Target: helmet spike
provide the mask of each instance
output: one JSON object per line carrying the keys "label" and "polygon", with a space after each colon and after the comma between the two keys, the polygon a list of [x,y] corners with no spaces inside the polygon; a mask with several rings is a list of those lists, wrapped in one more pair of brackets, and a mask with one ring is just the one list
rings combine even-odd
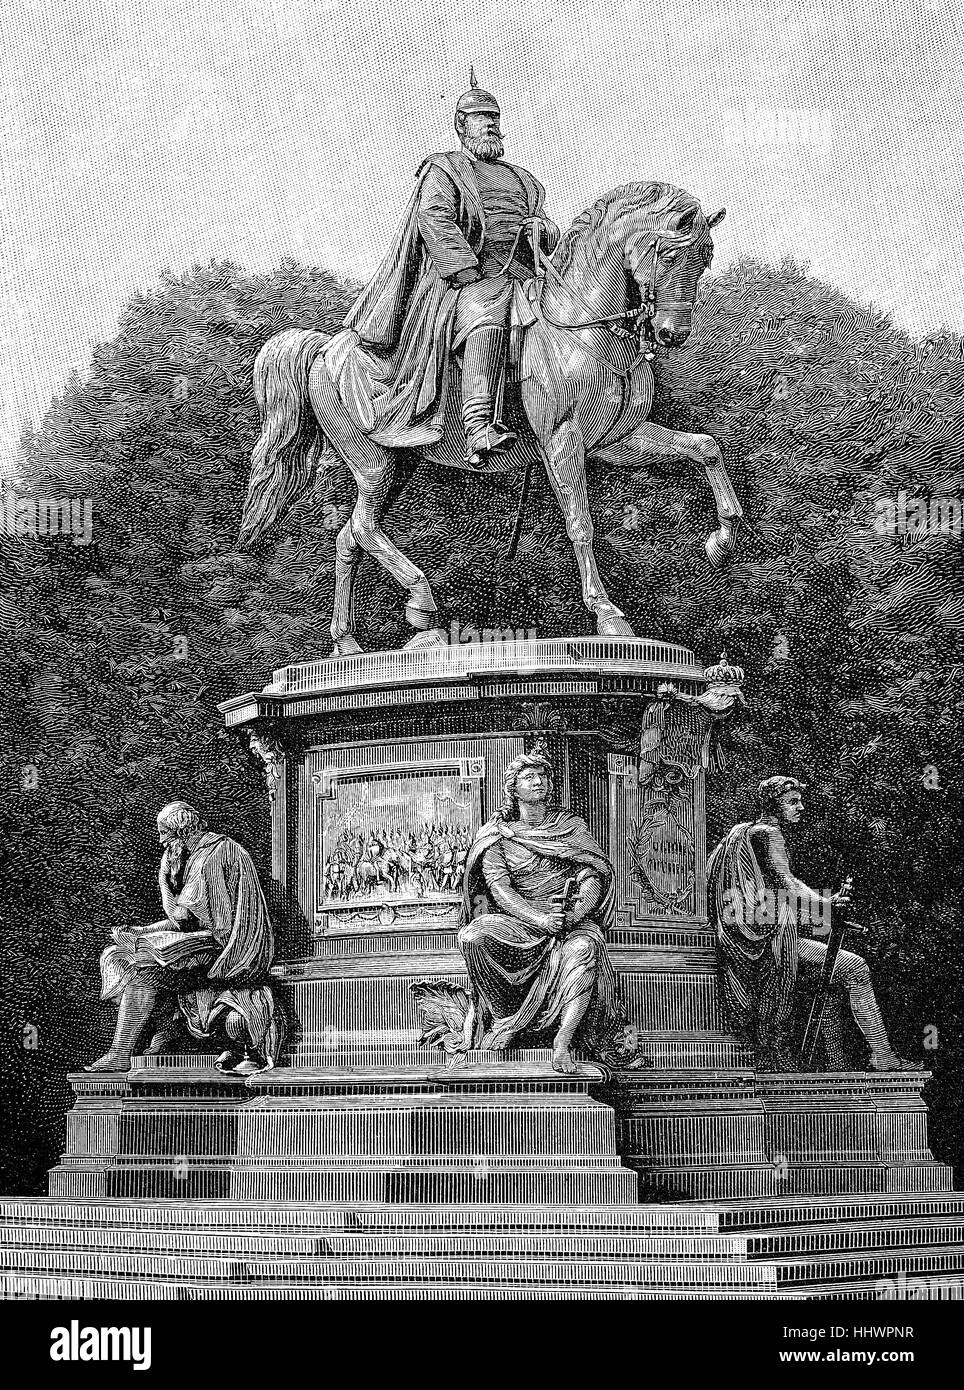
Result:
{"label": "helmet spike", "polygon": [[456,114],[463,116],[472,114],[487,113],[498,116],[500,113],[498,101],[491,93],[481,88],[478,82],[473,64],[469,76],[470,86],[459,99],[456,108]]}

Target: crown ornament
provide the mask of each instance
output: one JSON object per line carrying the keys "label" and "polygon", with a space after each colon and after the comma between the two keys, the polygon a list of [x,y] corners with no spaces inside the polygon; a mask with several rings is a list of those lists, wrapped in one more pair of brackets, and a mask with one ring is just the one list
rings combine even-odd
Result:
{"label": "crown ornament", "polygon": [[704,679],[711,685],[729,684],[736,685],[742,685],[744,678],[744,668],[728,663],[726,651],[722,650],[718,663],[704,669]]}

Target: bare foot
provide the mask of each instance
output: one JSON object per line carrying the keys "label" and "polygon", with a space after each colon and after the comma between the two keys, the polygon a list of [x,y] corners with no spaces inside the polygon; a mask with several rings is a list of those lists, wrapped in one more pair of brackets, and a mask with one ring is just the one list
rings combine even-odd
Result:
{"label": "bare foot", "polygon": [[87,1072],[107,1072],[128,1071],[131,1066],[131,1057],[111,1051],[83,1069]]}
{"label": "bare foot", "polygon": [[577,1066],[567,1045],[555,1048],[552,1058],[552,1068],[558,1072],[568,1074],[576,1073]]}
{"label": "bare foot", "polygon": [[872,1056],[868,1063],[868,1070],[881,1072],[900,1071],[918,1071],[922,1070],[921,1064],[900,1057],[894,1053],[886,1053]]}

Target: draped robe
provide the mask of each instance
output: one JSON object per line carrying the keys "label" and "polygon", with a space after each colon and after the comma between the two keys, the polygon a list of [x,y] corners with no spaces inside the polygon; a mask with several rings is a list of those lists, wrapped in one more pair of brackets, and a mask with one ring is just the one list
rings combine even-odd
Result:
{"label": "draped robe", "polygon": [[161,992],[174,993],[191,1034],[199,1038],[208,1038],[218,1017],[233,1010],[244,1018],[254,1047],[265,1054],[270,1066],[276,1061],[283,1034],[283,1024],[266,977],[273,957],[274,941],[268,908],[253,861],[243,847],[226,835],[206,831],[187,858],[173,912],[177,927],[167,920],[141,928],[112,930],[113,944],[105,949],[100,959],[103,999],[119,998],[130,984],[144,984]]}
{"label": "draped robe", "polygon": [[767,836],[773,833],[765,824],[744,822],[734,826],[713,852],[707,864],[709,909],[716,929],[719,979],[722,999],[730,1028],[741,1040],[761,1051],[780,1047],[792,1010],[798,955],[797,903],[792,893],[779,893],[767,869]]}
{"label": "draped robe", "polygon": [[[557,811],[535,827],[493,819],[482,827],[469,853],[465,874],[465,924],[458,935],[476,1008],[476,1034],[472,1045],[483,1048],[502,1047],[523,1034],[554,1033],[568,1004],[587,992],[591,998],[573,1042],[591,1055],[613,1054],[613,1041],[628,1025],[604,939],[612,913],[613,868],[581,819],[567,811]],[[502,881],[537,911],[550,910],[553,895],[563,892],[568,879],[598,879],[603,895],[593,915],[554,935],[507,913],[491,898],[491,885]]]}
{"label": "draped robe", "polygon": [[[342,398],[363,423],[375,441],[393,447],[415,447],[437,442],[443,434],[454,321],[460,291],[451,278],[461,270],[480,267],[487,240],[486,217],[472,159],[463,152],[443,152],[430,155],[418,169],[416,185],[398,230],[377,272],[347,313],[343,332],[336,335],[326,351],[326,363]],[[543,216],[544,189],[527,169],[502,161],[519,178],[530,216]]]}

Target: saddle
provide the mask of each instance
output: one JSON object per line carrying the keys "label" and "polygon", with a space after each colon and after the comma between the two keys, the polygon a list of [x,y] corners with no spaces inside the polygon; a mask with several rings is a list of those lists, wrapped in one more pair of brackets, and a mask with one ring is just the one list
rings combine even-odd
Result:
{"label": "saddle", "polygon": [[342,329],[332,337],[323,350],[323,365],[341,406],[364,434],[385,447],[416,449],[434,461],[466,471],[486,474],[515,473],[527,463],[536,461],[535,443],[521,401],[518,376],[525,333],[538,318],[536,306],[542,283],[532,278],[514,283],[509,326],[509,341],[504,384],[503,417],[520,439],[509,452],[487,456],[483,467],[470,467],[465,460],[465,441],[458,405],[461,389],[459,359],[450,353],[443,427],[441,431],[428,425],[385,426],[396,405],[394,360],[365,348],[354,329]]}

